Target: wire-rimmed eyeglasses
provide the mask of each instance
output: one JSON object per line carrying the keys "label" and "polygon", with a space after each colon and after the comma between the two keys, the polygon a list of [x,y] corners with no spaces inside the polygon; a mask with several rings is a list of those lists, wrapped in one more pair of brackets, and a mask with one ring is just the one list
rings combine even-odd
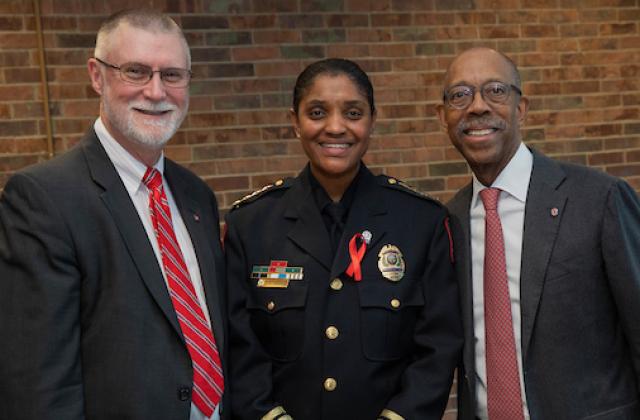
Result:
{"label": "wire-rimmed eyeglasses", "polygon": [[[522,95],[522,91],[517,86],[497,81],[490,81],[483,84],[479,89],[483,99],[487,102],[493,104],[504,104],[509,98],[513,89],[518,95]],[[450,88],[444,92],[443,99],[444,103],[450,107],[457,109],[465,109],[472,103],[476,91],[476,87],[463,85],[457,85]]]}
{"label": "wire-rimmed eyeglasses", "polygon": [[108,63],[96,57],[93,57],[100,63],[117,71],[120,75],[121,80],[127,83],[138,85],[144,85],[152,79],[154,73],[159,73],[162,81],[166,87],[182,88],[187,87],[190,81],[192,74],[191,70],[179,68],[166,68],[158,70],[154,70],[150,67],[146,65],[138,63],[125,63],[119,66]]}

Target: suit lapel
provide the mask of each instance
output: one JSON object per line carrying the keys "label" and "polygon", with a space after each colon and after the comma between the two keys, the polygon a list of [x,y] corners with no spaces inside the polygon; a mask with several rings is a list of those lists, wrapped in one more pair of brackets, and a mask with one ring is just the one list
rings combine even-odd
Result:
{"label": "suit lapel", "polygon": [[289,238],[328,270],[330,270],[332,262],[330,239],[312,193],[310,185],[304,180],[302,174],[295,179],[291,188],[287,191],[283,197],[286,203],[286,209],[284,217],[294,221],[294,225],[288,233]]}
{"label": "suit lapel", "polygon": [[150,293],[166,317],[179,335],[182,336],[174,310],[159,266],[154,252],[141,221],[128,193],[106,153],[100,144],[93,130],[86,136],[82,146],[91,175],[95,183],[105,189],[100,196],[113,218],[116,226],[119,231],[135,265]]}
{"label": "suit lapel", "polygon": [[205,211],[199,203],[193,199],[193,195],[190,191],[188,182],[181,178],[176,170],[175,165],[172,161],[165,159],[165,169],[164,173],[181,216],[189,234],[197,259],[212,327],[217,346],[220,350],[224,348],[222,329],[222,311],[218,304],[221,300],[218,280],[223,278],[223,259],[220,247],[213,247],[209,245],[220,239],[210,235],[218,233],[218,229],[211,229],[211,226],[203,226],[202,221],[208,219],[203,212]]}
{"label": "suit lapel", "polygon": [[389,228],[384,222],[385,218],[380,216],[387,214],[385,201],[380,189],[377,186],[376,180],[373,174],[365,167],[358,182],[357,189],[354,196],[354,200],[349,211],[343,234],[339,244],[335,259],[331,268],[331,278],[335,277],[343,273],[347,268],[350,263],[349,247],[349,243],[354,234],[367,230],[372,234],[371,241],[367,246],[367,255],[385,235]]}
{"label": "suit lapel", "polygon": [[452,221],[455,251],[454,258],[461,299],[461,306],[465,343],[463,353],[464,363],[466,367],[465,378],[472,393],[472,396],[475,400],[475,359],[473,305],[473,292],[471,266],[470,229],[470,205],[472,197],[472,183],[461,190],[448,205],[450,212],[453,217]]}
{"label": "suit lapel", "polygon": [[546,271],[562,217],[567,199],[567,195],[557,190],[565,177],[564,171],[556,163],[533,150],[534,161],[532,173],[526,201],[520,281],[521,297],[522,331],[523,361],[526,359],[542,291],[544,284]]}

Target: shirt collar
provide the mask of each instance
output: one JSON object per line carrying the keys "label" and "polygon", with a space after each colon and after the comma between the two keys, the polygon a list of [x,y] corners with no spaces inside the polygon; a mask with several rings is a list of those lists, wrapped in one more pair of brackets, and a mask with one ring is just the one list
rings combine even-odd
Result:
{"label": "shirt collar", "polygon": [[[521,142],[519,148],[507,165],[500,173],[496,179],[492,184],[491,187],[500,189],[523,203],[526,201],[527,193],[533,165],[533,157],[531,151]],[[471,203],[471,209],[477,205],[481,205],[479,198],[479,192],[487,187],[480,182],[474,174],[472,182],[473,184],[473,193]]]}
{"label": "shirt collar", "polygon": [[[312,174],[309,165],[305,169],[306,175],[312,190],[316,204],[321,213],[332,201],[324,189]],[[350,208],[354,198],[358,182],[364,172],[364,165],[361,161],[359,170],[347,189],[345,191],[339,202],[345,208],[345,217]]]}
{"label": "shirt collar", "polygon": [[[94,123],[94,129],[99,140],[116,169],[126,188],[130,195],[137,193],[139,189],[143,186],[142,179],[147,169],[146,165],[138,160],[116,141],[106,128],[99,116]],[[164,168],[164,154],[162,153],[159,159],[153,167],[163,174]]]}

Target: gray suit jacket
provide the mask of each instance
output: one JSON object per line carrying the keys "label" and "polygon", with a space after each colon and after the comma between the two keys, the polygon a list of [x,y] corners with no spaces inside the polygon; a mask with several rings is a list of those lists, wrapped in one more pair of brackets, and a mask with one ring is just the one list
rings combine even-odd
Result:
{"label": "gray suit jacket", "polygon": [[[520,282],[524,379],[528,405],[532,420],[619,419],[640,419],[639,385],[640,381],[640,202],[634,191],[623,181],[586,167],[556,162],[534,151],[533,169],[526,202]],[[460,285],[465,335],[464,365],[459,371],[459,419],[475,418],[475,388],[476,384],[470,255],[469,210],[473,187],[467,185],[448,203],[453,219],[456,268]],[[558,208],[558,215],[553,217],[552,208]]]}
{"label": "gray suit jacket", "polygon": [[[162,419],[189,419],[192,370],[190,358],[158,263],[141,221],[122,182],[92,129],[79,146],[55,159],[19,172],[8,181],[0,202],[0,420],[27,419]],[[224,263],[219,240],[219,225],[216,201],[208,186],[189,171],[167,159],[165,174],[196,251],[215,337],[224,359],[225,338],[224,333]]]}

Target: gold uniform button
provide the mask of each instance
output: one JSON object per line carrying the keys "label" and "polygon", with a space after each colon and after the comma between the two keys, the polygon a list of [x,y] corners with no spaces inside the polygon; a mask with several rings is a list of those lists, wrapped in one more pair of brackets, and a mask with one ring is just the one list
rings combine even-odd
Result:
{"label": "gold uniform button", "polygon": [[275,306],[275,302],[271,301],[269,301],[266,306],[269,311],[273,311],[274,310],[276,305]]}
{"label": "gold uniform button", "polygon": [[388,181],[389,184],[393,184],[392,185],[397,183],[397,180],[393,178],[389,178]]}
{"label": "gold uniform button", "polygon": [[338,278],[336,278],[332,280],[330,284],[331,289],[337,291],[341,290],[343,286],[343,282]]}
{"label": "gold uniform button", "polygon": [[339,334],[339,330],[334,326],[330,326],[325,330],[326,337],[332,340],[336,339],[337,338]]}
{"label": "gold uniform button", "polygon": [[330,392],[335,390],[337,386],[337,383],[335,379],[330,377],[328,378],[326,378],[324,382],[324,388],[325,390]]}
{"label": "gold uniform button", "polygon": [[284,181],[281,179],[280,179],[275,182],[275,186],[280,186],[282,185]]}
{"label": "gold uniform button", "polygon": [[390,303],[392,308],[396,309],[400,307],[400,302],[399,300],[394,298],[395,299],[392,299]]}

